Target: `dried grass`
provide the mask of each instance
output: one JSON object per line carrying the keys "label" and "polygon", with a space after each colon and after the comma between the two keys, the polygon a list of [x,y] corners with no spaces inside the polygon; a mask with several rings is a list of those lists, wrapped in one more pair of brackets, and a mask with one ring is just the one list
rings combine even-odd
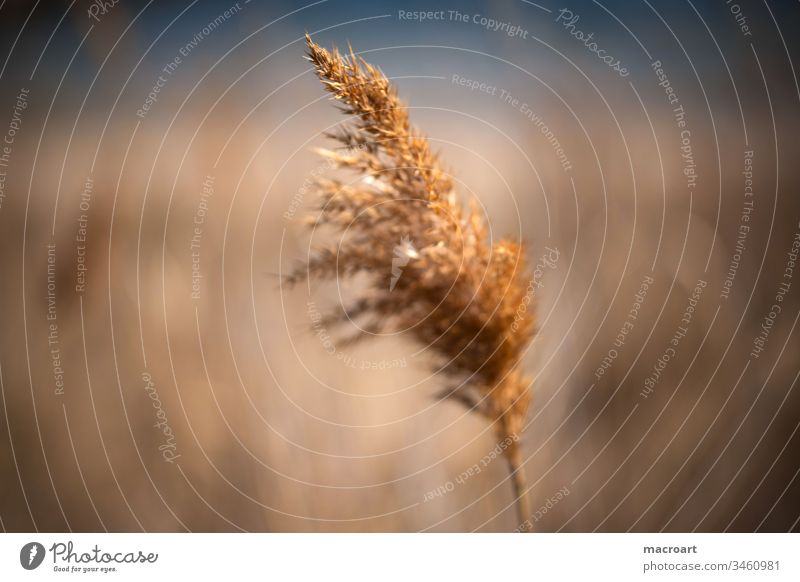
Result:
{"label": "dried grass", "polygon": [[454,191],[452,180],[424,136],[410,124],[407,110],[390,81],[378,69],[350,51],[347,56],[320,47],[307,36],[308,56],[325,88],[339,101],[350,122],[328,135],[343,147],[336,150],[320,150],[336,167],[355,171],[356,181],[329,179],[318,181],[319,211],[309,224],[333,235],[330,244],[316,250],[309,260],[290,275],[289,280],[347,278],[366,273],[371,283],[355,303],[327,316],[327,325],[357,320],[360,331],[345,341],[354,341],[372,334],[403,331],[428,348],[452,386],[443,394],[468,404],[491,421],[510,467],[520,524],[530,517],[519,442],[529,403],[529,379],[519,371],[520,358],[534,335],[534,323],[527,293],[529,278],[521,245],[511,239],[490,243],[486,225],[473,200],[466,210]]}

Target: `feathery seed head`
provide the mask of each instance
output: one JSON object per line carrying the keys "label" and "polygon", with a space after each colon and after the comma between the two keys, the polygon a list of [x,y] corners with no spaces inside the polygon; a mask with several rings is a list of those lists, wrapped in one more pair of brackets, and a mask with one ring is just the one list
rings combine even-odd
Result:
{"label": "feathery seed head", "polygon": [[485,224],[474,200],[465,211],[454,190],[452,181],[425,137],[410,124],[408,111],[390,82],[378,69],[349,51],[347,56],[319,47],[307,34],[308,56],[320,80],[350,118],[347,125],[329,134],[344,149],[320,151],[337,167],[355,172],[363,179],[348,184],[336,179],[320,180],[317,185],[319,201],[315,223],[343,236],[339,243],[317,250],[304,267],[294,272],[289,279],[347,277],[366,272],[373,282],[366,296],[347,308],[341,320],[358,319],[362,334],[406,330],[441,362],[444,373],[461,383],[456,392],[477,387],[480,403],[478,409],[493,422],[498,437],[512,444],[504,451],[513,467],[519,467],[518,439],[523,427],[529,402],[529,379],[519,372],[520,359],[533,334],[533,310],[526,295],[528,276],[522,246],[506,239],[491,245]]}

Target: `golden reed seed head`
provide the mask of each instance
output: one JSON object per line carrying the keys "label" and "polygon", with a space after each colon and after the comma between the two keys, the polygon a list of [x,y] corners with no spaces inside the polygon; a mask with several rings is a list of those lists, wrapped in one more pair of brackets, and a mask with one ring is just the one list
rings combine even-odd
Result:
{"label": "golden reed seed head", "polygon": [[357,319],[363,332],[344,341],[353,341],[367,334],[404,330],[427,348],[443,366],[443,371],[457,386],[446,394],[470,402],[493,423],[498,438],[508,444],[504,451],[517,478],[522,479],[518,443],[528,409],[530,380],[519,372],[520,359],[534,332],[533,310],[527,293],[529,278],[521,245],[505,239],[491,245],[487,239],[487,228],[473,200],[466,210],[453,189],[453,183],[426,138],[410,124],[407,109],[393,86],[379,69],[355,55],[351,47],[347,56],[319,47],[307,34],[308,57],[325,88],[340,102],[349,120],[330,135],[342,148],[320,152],[337,167],[353,171],[361,179],[347,184],[337,179],[320,180],[316,185],[319,201],[313,224],[341,237],[327,248],[319,248],[309,261],[288,277],[294,282],[307,277],[320,279],[368,274],[371,283],[360,299],[340,313],[327,316],[330,324]]}

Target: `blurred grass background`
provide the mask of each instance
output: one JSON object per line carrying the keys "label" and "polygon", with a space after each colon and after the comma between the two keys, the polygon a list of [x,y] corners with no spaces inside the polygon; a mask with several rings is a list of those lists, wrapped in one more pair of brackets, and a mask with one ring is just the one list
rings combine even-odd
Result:
{"label": "blurred grass background", "polygon": [[[744,36],[731,13],[720,3],[573,3],[580,27],[629,67],[630,77],[618,77],[554,20],[561,6],[547,3],[408,3],[331,1],[305,5],[287,2],[245,3],[185,55],[143,118],[136,115],[166,65],[234,2],[116,4],[96,22],[86,15],[91,3],[2,4],[0,132],[5,132],[21,87],[31,91],[13,146],[0,215],[2,408],[0,419],[0,520],[8,531],[237,531],[510,531],[517,528],[505,466],[499,461],[430,502],[425,494],[453,481],[495,447],[491,430],[480,417],[433,396],[443,387],[420,348],[396,337],[336,348],[356,369],[331,356],[311,328],[307,304],[336,305],[339,289],[332,287],[282,289],[278,275],[306,254],[309,241],[300,219],[312,200],[303,183],[323,165],[310,148],[328,145],[321,133],[342,120],[303,59],[305,30],[323,45],[352,46],[394,79],[418,126],[423,128],[452,169],[463,195],[474,195],[484,207],[494,236],[521,236],[534,264],[548,246],[561,251],[557,268],[546,270],[537,294],[540,331],[525,364],[536,377],[530,423],[523,438],[532,507],[539,508],[566,486],[570,493],[540,516],[538,531],[785,530],[798,527],[798,309],[796,281],[787,295],[761,358],[746,362],[778,288],[800,217],[796,139],[798,131],[797,44],[791,32],[800,24],[796,5],[746,6],[752,37]],[[687,191],[676,122],[650,64],[660,59],[687,113],[699,178],[696,190]],[[673,335],[697,279],[709,282],[689,330],[650,399],[641,399],[642,384]],[[755,209],[729,300],[719,298],[735,248],[742,209],[744,152],[754,151]],[[473,23],[401,21],[397,10],[440,10],[479,14],[525,28],[528,39],[510,37]],[[541,116],[563,147],[574,169],[565,172],[546,137],[521,111],[498,97],[452,83],[455,74],[506,90]],[[65,393],[55,395],[47,301],[47,244],[56,244],[55,301]],[[638,320],[612,366],[599,381],[594,373],[613,343],[645,275],[654,278]],[[214,181],[200,243],[201,298],[193,300],[191,239],[206,177]],[[180,457],[165,463],[155,409],[141,377],[150,373]],[[87,288],[76,293],[76,234],[81,213],[88,214]],[[405,358],[406,367],[360,370],[361,363]],[[87,177],[94,181],[88,213],[79,206]]]}

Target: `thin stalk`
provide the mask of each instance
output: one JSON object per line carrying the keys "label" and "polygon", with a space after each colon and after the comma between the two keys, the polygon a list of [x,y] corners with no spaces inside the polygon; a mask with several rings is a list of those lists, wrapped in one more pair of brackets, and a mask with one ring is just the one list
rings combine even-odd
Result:
{"label": "thin stalk", "polygon": [[525,532],[533,531],[529,521],[531,516],[531,511],[527,493],[527,482],[521,461],[521,456],[517,450],[512,454],[507,456],[512,484],[520,531]]}

